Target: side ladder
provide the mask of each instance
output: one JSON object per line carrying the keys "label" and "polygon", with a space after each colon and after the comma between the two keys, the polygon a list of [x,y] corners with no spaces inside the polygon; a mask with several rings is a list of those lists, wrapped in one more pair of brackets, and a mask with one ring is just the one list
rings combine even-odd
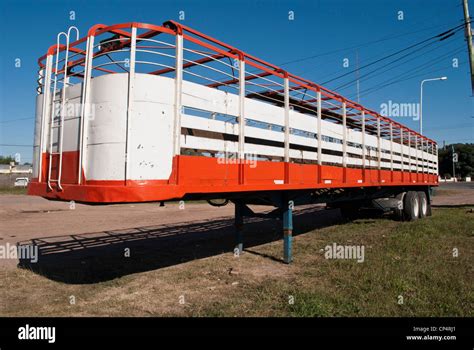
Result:
{"label": "side ladder", "polygon": [[[57,183],[57,190],[62,191],[63,189],[61,185],[63,153],[64,129],[64,120],[66,108],[66,89],[69,83],[68,80],[68,70],[67,72],[69,53],[70,35],[72,29],[76,30],[76,40],[79,40],[79,32],[77,28],[73,26],[69,28],[67,33],[61,31],[57,36],[57,40],[54,73],[54,80],[51,100],[50,113],[49,136],[49,163],[47,184],[49,189],[53,191],[52,183]],[[59,58],[60,48],[59,44],[61,36],[65,36],[66,42],[65,57],[61,60]],[[56,178],[52,178],[52,165],[54,156],[57,156],[57,165]],[[58,77],[58,70],[60,61],[64,61],[61,80]],[[56,136],[56,151],[54,151],[54,130],[57,129]],[[58,89],[58,83],[62,83],[62,89]]]}

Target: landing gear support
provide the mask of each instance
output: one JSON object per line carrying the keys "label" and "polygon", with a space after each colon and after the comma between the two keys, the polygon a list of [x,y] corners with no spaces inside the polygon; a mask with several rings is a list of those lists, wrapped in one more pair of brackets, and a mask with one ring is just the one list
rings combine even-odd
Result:
{"label": "landing gear support", "polygon": [[244,217],[256,217],[271,218],[281,220],[282,224],[283,238],[283,262],[287,264],[291,263],[293,259],[292,253],[293,239],[293,210],[294,204],[285,193],[281,194],[276,194],[271,197],[271,202],[277,209],[265,214],[255,213],[240,199],[233,200],[235,207],[235,243],[234,254],[241,254],[243,250],[243,231]]}

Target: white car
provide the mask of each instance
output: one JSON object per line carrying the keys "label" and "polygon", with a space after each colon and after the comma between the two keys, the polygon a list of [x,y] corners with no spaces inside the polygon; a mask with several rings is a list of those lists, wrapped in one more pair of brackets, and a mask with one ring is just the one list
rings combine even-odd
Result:
{"label": "white car", "polygon": [[20,178],[16,178],[15,181],[14,186],[17,187],[27,187],[28,183],[29,183],[29,179],[26,177],[18,177]]}

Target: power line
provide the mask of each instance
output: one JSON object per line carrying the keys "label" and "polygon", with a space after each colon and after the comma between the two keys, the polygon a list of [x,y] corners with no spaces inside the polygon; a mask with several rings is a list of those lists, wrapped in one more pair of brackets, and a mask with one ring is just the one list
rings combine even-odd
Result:
{"label": "power line", "polygon": [[[325,78],[330,77],[339,72],[345,71],[347,69],[345,68],[341,69],[338,69],[329,73],[330,74],[325,74],[318,78],[320,80],[324,79]],[[311,70],[314,70],[312,69],[308,70],[305,70],[301,73],[299,74],[302,74]],[[459,20],[458,22],[462,22],[465,20],[461,19],[463,20]],[[363,60],[363,62],[367,62],[369,60]],[[439,27],[441,26],[437,26],[435,27]],[[443,26],[447,25],[445,24],[446,25],[441,25]]]}
{"label": "power line", "polygon": [[0,146],[11,147],[28,147],[32,148],[35,146],[31,145],[27,145],[15,144],[0,144]]}
{"label": "power line", "polygon": [[[359,80],[365,81],[373,78],[388,71],[392,70],[418,58],[423,56],[431,52],[438,50],[442,46],[438,46],[433,48],[414,57],[412,57],[407,60],[400,62],[403,58],[406,58],[409,54],[403,56],[394,60],[394,61],[388,63],[382,67],[377,68],[363,75],[362,78],[354,79],[339,86],[333,89],[337,91],[341,89],[345,89],[352,85]],[[400,63],[396,65],[386,69],[384,69],[388,66],[394,63]],[[376,74],[371,75],[381,69],[383,70]],[[425,45],[420,51],[426,47]],[[426,45],[430,45],[430,43]]]}
{"label": "power line", "polygon": [[[455,54],[464,50],[463,45],[441,56],[436,59],[432,60],[427,63],[423,63],[415,67],[410,70],[391,78],[384,81],[362,91],[363,96],[368,91],[393,84],[394,83],[406,80],[406,76],[410,76],[411,74],[420,72],[427,68],[428,68],[445,59],[445,58]],[[394,80],[395,79],[397,80],[393,83],[385,84]],[[445,67],[435,70],[437,71],[445,69]],[[426,72],[421,74],[427,74]]]}
{"label": "power line", "polygon": [[[398,82],[407,77],[422,71],[427,68],[428,68],[445,59],[451,55],[453,55],[464,50],[463,45],[445,54],[427,62],[425,62],[403,73],[386,80],[375,85],[362,91],[364,93],[375,88],[375,89],[382,86],[386,86],[386,83],[392,82],[394,79]],[[440,69],[446,69],[444,67]],[[425,74],[427,73],[422,73]]]}
{"label": "power line", "polygon": [[[458,52],[460,52],[464,49],[462,48],[453,52],[449,52],[449,53],[443,56],[427,65],[426,64],[422,64],[418,66],[413,70],[404,73],[398,76],[392,78],[381,83],[389,82],[394,79],[400,78],[404,79],[413,75],[414,74],[420,73],[417,76],[428,74],[427,72],[421,73],[421,72],[425,69],[430,67],[441,61],[447,57]],[[430,73],[446,69],[446,67],[442,67],[435,70],[430,71]],[[402,80],[397,80],[394,82],[398,82]],[[383,86],[387,86],[385,83]]]}
{"label": "power line", "polygon": [[[395,56],[401,53],[409,50],[430,41],[434,39],[439,39],[436,41],[442,41],[452,35],[452,33],[455,29],[457,31],[465,25],[463,24],[452,28],[448,30],[438,34],[430,37],[419,42],[411,45],[405,48],[385,56],[369,63],[359,68],[358,70],[363,69],[383,61],[387,59]],[[339,76],[324,82],[320,85],[324,85],[339,79],[355,72],[357,70],[352,70]]]}
{"label": "power line", "polygon": [[435,69],[428,72],[425,72],[413,75],[399,79],[395,81],[392,81],[382,85],[373,87],[363,91],[361,96],[365,96],[383,89],[389,86],[402,82],[407,81],[423,76],[440,71],[444,70],[447,68],[443,67],[441,68]]}
{"label": "power line", "polygon": [[[410,76],[391,82],[385,84],[380,86],[376,86],[365,90],[362,92],[361,96],[365,96],[377,91],[378,91],[384,88],[400,82],[411,80],[415,78],[436,72],[447,69],[444,67],[437,69]],[[461,66],[466,62],[463,62],[458,65]],[[389,80],[393,80],[393,77],[392,79]]]}
{"label": "power line", "polygon": [[[335,53],[347,51],[378,43],[395,39],[401,37],[417,33],[436,28],[452,25],[446,23],[441,25],[433,26],[410,32],[390,36],[386,36],[379,39],[348,47],[334,50],[297,59],[289,61],[279,64],[279,66],[289,65],[290,64],[302,62],[308,60],[325,56],[330,55]],[[457,20],[456,23],[457,23],[463,20]]]}

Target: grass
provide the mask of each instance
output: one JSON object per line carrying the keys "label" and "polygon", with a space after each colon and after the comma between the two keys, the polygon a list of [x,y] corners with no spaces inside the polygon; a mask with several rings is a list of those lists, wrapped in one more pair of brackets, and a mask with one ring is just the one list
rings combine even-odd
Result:
{"label": "grass", "polygon": [[[434,216],[426,220],[409,223],[400,223],[383,220],[360,220],[353,223],[325,228],[300,239],[296,246],[296,264],[300,269],[288,282],[274,279],[247,290],[244,299],[249,301],[252,315],[285,316],[472,316],[474,307],[473,277],[474,255],[474,222],[472,214],[463,209],[434,210]],[[366,261],[361,264],[345,260],[325,260],[319,249],[334,242],[350,245],[363,244],[366,248]],[[232,307],[225,304],[221,306],[220,314],[225,316]],[[459,257],[453,257],[453,248],[459,249]],[[403,296],[403,304],[399,304],[399,296]],[[268,254],[277,253],[268,247]],[[294,302],[289,302],[290,295]]]}
{"label": "grass", "polygon": [[[263,256],[281,257],[283,242],[277,241],[254,247],[248,252],[236,259],[230,252],[151,271],[131,274],[104,282],[82,285],[59,283],[25,269],[13,268],[4,270],[0,287],[0,316],[34,315],[81,316],[90,315],[119,316],[306,316],[474,316],[473,268],[474,264],[474,216],[464,208],[434,209],[432,217],[414,222],[398,222],[385,219],[365,219],[327,227],[296,236],[294,242],[294,264],[286,265]],[[362,264],[352,260],[326,260],[322,249],[333,242],[344,245],[363,245],[365,249],[365,260]],[[460,252],[457,257],[452,256],[455,248]],[[76,304],[69,303],[71,296],[75,297]]]}
{"label": "grass", "polygon": [[11,194],[20,195],[25,195],[27,192],[27,188],[25,187],[11,187],[3,186],[5,187],[0,187],[0,195],[13,195]]}

